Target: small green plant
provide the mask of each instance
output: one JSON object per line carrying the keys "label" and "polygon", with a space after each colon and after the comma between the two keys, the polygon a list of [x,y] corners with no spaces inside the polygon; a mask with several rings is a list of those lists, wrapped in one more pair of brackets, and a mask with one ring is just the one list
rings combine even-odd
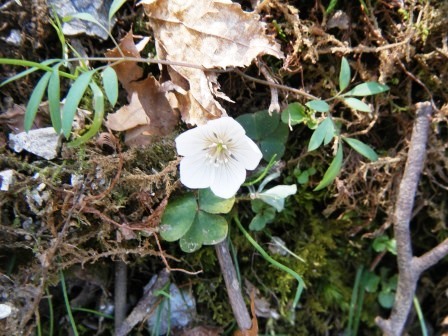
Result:
{"label": "small green plant", "polygon": [[[364,97],[378,94],[389,90],[388,86],[374,82],[368,82],[357,85],[352,89],[347,91],[351,78],[351,73],[349,64],[345,57],[342,57],[341,66],[339,76],[339,92],[333,97],[326,100],[312,100],[303,105],[297,102],[288,105],[286,109],[282,111],[281,120],[291,127],[295,125],[303,123],[313,130],[308,146],[308,151],[313,151],[334,141],[334,157],[330,165],[319,184],[315,187],[315,191],[323,189],[332,183],[341,170],[343,163],[343,143],[347,144],[353,149],[371,161],[376,161],[378,157],[374,150],[368,145],[356,139],[341,135],[340,126],[334,120],[331,114],[329,102],[334,100],[343,103],[352,109],[370,113],[371,109],[369,105],[356,97]],[[316,119],[315,113],[321,113],[320,117]]]}
{"label": "small green plant", "polygon": [[160,228],[161,236],[164,239],[171,242],[178,240],[182,251],[190,253],[196,251],[203,245],[214,245],[222,241],[226,238],[228,230],[228,223],[226,219],[222,214],[228,213],[232,208],[235,201],[234,197],[227,199],[223,199],[216,196],[209,189],[200,189],[197,194],[190,192],[177,199],[170,201],[163,215]]}
{"label": "small green plant", "polygon": [[[0,87],[37,71],[45,72],[36,85],[31,95],[26,108],[24,120],[24,130],[30,130],[45,93],[48,99],[50,116],[53,127],[58,134],[62,134],[68,139],[71,133],[74,118],[79,104],[89,88],[93,94],[92,107],[94,114],[92,122],[85,133],[70,143],[69,146],[78,146],[87,141],[97,133],[102,123],[105,110],[105,95],[112,107],[116,104],[118,97],[118,78],[113,68],[109,65],[102,66],[94,69],[90,69],[72,46],[66,41],[62,31],[61,20],[54,14],[54,20],[49,20],[57,33],[62,46],[62,57],[58,59],[51,59],[38,63],[25,60],[0,58],[0,64],[6,64],[27,67],[27,69],[1,83]],[[109,11],[109,28],[104,27],[91,15],[87,13],[79,13],[63,18],[62,22],[67,22],[75,18],[92,22],[98,25],[106,31],[117,47],[118,45],[110,33],[111,21],[116,12],[125,2],[124,0],[114,0]],[[71,86],[66,96],[62,108],[60,95],[61,77],[72,81]],[[69,48],[78,57],[71,59],[67,58]],[[72,62],[80,62],[73,70],[68,65]],[[96,78],[95,74],[101,74],[101,84]],[[64,68],[72,71],[68,72],[61,69]]]}

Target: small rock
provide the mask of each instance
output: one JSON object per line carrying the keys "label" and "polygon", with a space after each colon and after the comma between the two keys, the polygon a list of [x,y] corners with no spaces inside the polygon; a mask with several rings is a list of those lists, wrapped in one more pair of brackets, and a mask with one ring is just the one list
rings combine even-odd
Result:
{"label": "small rock", "polygon": [[349,18],[347,14],[341,10],[339,10],[334,13],[334,15],[328,20],[327,24],[327,28],[329,29],[333,28],[337,28],[341,30],[347,30],[349,27]]}
{"label": "small rock", "polygon": [[[49,6],[54,7],[57,13],[60,17],[64,17],[79,13],[86,13],[91,14],[103,27],[108,27],[108,12],[112,2],[112,0],[100,0],[96,1],[86,0],[72,0],[68,1],[62,0],[49,0],[48,2]],[[106,41],[109,37],[106,31],[93,22],[78,19],[74,19],[63,23],[63,31],[64,35],[71,36],[82,34],[85,34],[98,37]],[[116,19],[112,19],[110,30],[112,28]]]}
{"label": "small rock", "polygon": [[1,185],[0,190],[3,191],[8,191],[10,186],[13,182],[13,179],[14,171],[10,169],[9,170],[5,170],[1,172],[0,173],[0,183]]}
{"label": "small rock", "polygon": [[12,307],[6,304],[0,304],[0,319],[3,319],[8,317],[12,312]]}
{"label": "small rock", "polygon": [[19,153],[23,150],[25,150],[36,155],[48,160],[52,160],[57,156],[57,152],[60,142],[60,135],[56,133],[52,127],[47,127],[28,131],[28,133],[24,132],[17,134],[9,134],[9,147],[15,151]]}
{"label": "small rock", "polygon": [[6,43],[15,47],[19,47],[20,46],[22,42],[22,38],[20,30],[14,29],[12,31],[11,29],[9,36],[5,39],[4,40]]}
{"label": "small rock", "polygon": [[148,324],[151,330],[156,324],[159,324],[159,335],[164,335],[169,331],[167,327],[174,328],[181,328],[187,326],[193,319],[196,313],[196,303],[194,297],[187,291],[181,290],[174,284],[170,284],[169,295],[169,303],[164,301],[159,307],[163,311],[159,314],[152,314],[148,320]]}

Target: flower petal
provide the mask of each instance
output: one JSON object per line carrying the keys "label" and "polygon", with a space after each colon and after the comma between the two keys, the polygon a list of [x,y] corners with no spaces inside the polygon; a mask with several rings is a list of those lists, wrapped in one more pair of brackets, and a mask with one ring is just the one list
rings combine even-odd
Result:
{"label": "flower petal", "polygon": [[230,117],[221,117],[221,118],[209,121],[207,125],[212,134],[214,133],[221,137],[225,142],[229,139],[237,139],[241,137],[245,136],[245,131],[243,127],[234,119]]}
{"label": "flower petal", "polygon": [[223,164],[215,168],[215,175],[210,187],[213,193],[217,196],[223,198],[229,198],[235,195],[241,185],[244,181],[246,177],[246,171],[242,165],[235,161],[231,159],[227,164]]}
{"label": "flower petal", "polygon": [[256,144],[249,138],[246,135],[244,141],[240,141],[235,147],[232,147],[232,153],[238,162],[243,165],[245,169],[250,170],[255,169],[258,165],[262,157],[262,153]]}
{"label": "flower petal", "polygon": [[200,153],[207,144],[206,138],[207,139],[209,131],[207,125],[203,125],[205,126],[200,126],[193,129],[187,131],[181,134],[175,139],[176,145],[176,149],[178,154],[184,156],[194,155]]}
{"label": "flower petal", "polygon": [[206,188],[210,186],[214,179],[215,173],[215,167],[207,161],[202,152],[198,154],[189,156],[183,158],[180,163],[180,177],[182,184],[190,188]]}

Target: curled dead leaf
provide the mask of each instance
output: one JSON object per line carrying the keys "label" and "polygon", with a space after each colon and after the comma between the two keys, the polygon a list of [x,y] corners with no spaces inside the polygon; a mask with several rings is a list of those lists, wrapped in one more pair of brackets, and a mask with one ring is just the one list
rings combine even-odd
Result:
{"label": "curled dead leaf", "polygon": [[225,110],[215,98],[227,98],[219,89],[216,73],[204,70],[232,67],[242,67],[250,65],[255,58],[265,54],[269,54],[279,58],[284,58],[279,46],[272,37],[265,35],[264,28],[257,14],[243,11],[240,5],[227,0],[144,0],[140,2],[144,7],[155,36],[157,54],[159,59],[180,62],[184,62],[203,67],[205,69],[173,65],[167,66],[167,71],[172,82],[186,90],[186,94],[174,91],[183,120],[191,124],[202,124],[210,120],[226,114]]}
{"label": "curled dead leaf", "polygon": [[[155,78],[150,75],[142,80],[143,70],[136,62],[127,61],[114,65],[119,81],[126,90],[128,94],[129,105],[125,105],[114,113],[108,115],[106,125],[111,129],[115,131],[126,131],[125,143],[130,146],[143,146],[151,143],[154,137],[164,136],[171,133],[178,121],[177,113],[173,109],[167,99],[166,92]],[[135,45],[132,31],[121,40],[119,46],[122,52],[127,56],[136,57],[140,57],[139,48]],[[110,57],[119,57],[120,54],[116,48],[105,54]]]}

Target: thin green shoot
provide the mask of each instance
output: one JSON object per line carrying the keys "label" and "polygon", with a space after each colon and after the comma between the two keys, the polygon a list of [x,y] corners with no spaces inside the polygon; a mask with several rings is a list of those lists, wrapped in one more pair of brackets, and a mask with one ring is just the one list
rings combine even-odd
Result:
{"label": "thin green shoot", "polygon": [[77,328],[76,323],[73,316],[69,300],[66,286],[65,282],[65,278],[62,270],[59,271],[64,301],[69,319],[72,330],[74,335],[77,336],[79,335]]}
{"label": "thin green shoot", "polygon": [[273,155],[273,156],[266,167],[265,168],[260,175],[253,180],[251,181],[249,181],[243,184],[243,186],[251,186],[259,182],[264,179],[264,178],[268,173],[271,168],[276,164],[275,157],[276,159],[276,154]]}
{"label": "thin green shoot", "polygon": [[354,286],[352,292],[351,300],[349,309],[348,326],[346,332],[347,336],[356,336],[356,331],[354,326],[357,325],[356,320],[356,312],[359,308],[359,299],[358,299],[360,292],[364,290],[361,285],[362,281],[363,270],[363,266],[358,268],[356,275]]}
{"label": "thin green shoot", "polygon": [[414,296],[413,301],[414,307],[416,311],[419,321],[422,333],[422,336],[428,336],[428,329],[427,331],[425,320],[422,311],[421,307],[418,300],[416,296]]}
{"label": "thin green shoot", "polygon": [[49,312],[49,327],[48,336],[53,336],[54,332],[54,310],[52,301],[52,297],[47,286],[46,291],[46,293],[48,302]]}
{"label": "thin green shoot", "polygon": [[232,217],[240,230],[246,238],[263,257],[270,263],[281,270],[287,273],[293,277],[298,281],[298,285],[295,297],[292,304],[291,309],[292,311],[296,308],[301,296],[303,289],[306,288],[305,284],[303,280],[298,273],[280,263],[271,257],[250,235],[243,227],[237,216]]}
{"label": "thin green shoot", "polygon": [[73,310],[71,311],[83,312],[98,316],[104,318],[113,320],[114,318],[112,315],[106,314],[96,310],[85,308],[79,307],[75,307],[71,309]]}
{"label": "thin green shoot", "polygon": [[37,322],[36,320],[37,334],[38,336],[42,336],[42,329],[40,315],[37,311],[36,315],[38,316],[36,318]]}
{"label": "thin green shoot", "polygon": [[[276,247],[280,248],[298,260],[304,263],[306,263],[306,261],[302,258],[289,249],[284,245],[279,244],[275,244]],[[264,233],[270,238],[273,239],[272,235],[267,232]]]}

